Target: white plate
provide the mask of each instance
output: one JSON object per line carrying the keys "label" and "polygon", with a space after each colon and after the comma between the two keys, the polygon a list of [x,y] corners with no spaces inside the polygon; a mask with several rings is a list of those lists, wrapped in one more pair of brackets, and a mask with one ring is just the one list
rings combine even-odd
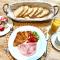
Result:
{"label": "white plate", "polygon": [[5,25],[9,26],[5,29],[3,29],[5,30],[0,32],[0,36],[2,36],[8,33],[13,26],[13,24],[12,20],[8,20],[8,23]]}
{"label": "white plate", "polygon": [[[33,26],[23,26],[21,27],[20,27],[15,30],[14,30],[9,39],[8,43],[8,47],[10,52],[12,56],[16,58],[18,60],[36,60],[41,57],[44,53],[45,52],[47,43],[44,35],[41,30]],[[14,40],[16,36],[17,32],[19,32],[20,31],[36,31],[38,34],[40,38],[37,43],[37,47],[36,52],[35,54],[29,57],[23,55],[18,51],[17,47],[14,47],[13,44]]]}
{"label": "white plate", "polygon": [[57,38],[57,33],[56,33],[52,35],[51,40],[53,46],[58,50],[60,50],[60,46],[58,46],[55,44],[56,36]]}

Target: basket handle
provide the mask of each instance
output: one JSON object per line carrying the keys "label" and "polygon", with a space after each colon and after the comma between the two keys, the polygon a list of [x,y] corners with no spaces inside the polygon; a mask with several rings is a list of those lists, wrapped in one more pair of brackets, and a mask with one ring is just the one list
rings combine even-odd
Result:
{"label": "basket handle", "polygon": [[7,14],[8,14],[7,10],[9,6],[8,4],[4,4],[3,7],[3,11]]}
{"label": "basket handle", "polygon": [[57,15],[59,11],[59,7],[56,5],[52,7],[54,7],[54,16],[56,16]]}

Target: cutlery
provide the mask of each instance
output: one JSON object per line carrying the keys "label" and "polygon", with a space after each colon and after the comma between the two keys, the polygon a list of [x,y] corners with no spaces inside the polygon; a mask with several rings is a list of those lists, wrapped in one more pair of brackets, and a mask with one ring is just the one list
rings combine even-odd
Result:
{"label": "cutlery", "polygon": [[45,36],[46,38],[46,43],[47,41],[46,49],[44,55],[45,58],[47,55],[48,44],[49,36],[47,32]]}
{"label": "cutlery", "polygon": [[[50,38],[48,31],[49,31],[50,27],[49,25],[48,27],[47,27],[41,30],[45,30],[46,28],[46,31],[44,32],[46,40],[46,49],[43,55],[45,58],[47,56],[47,52],[48,46],[48,41]],[[38,59],[36,60],[41,60],[42,58],[42,57]]]}
{"label": "cutlery", "polygon": [[46,48],[44,55],[45,58],[47,55],[48,44],[48,40],[49,40],[51,36],[49,36],[49,32],[48,34],[50,27],[51,26],[46,27],[46,29],[47,29],[45,34],[46,42],[47,42],[46,45],[47,43]]}

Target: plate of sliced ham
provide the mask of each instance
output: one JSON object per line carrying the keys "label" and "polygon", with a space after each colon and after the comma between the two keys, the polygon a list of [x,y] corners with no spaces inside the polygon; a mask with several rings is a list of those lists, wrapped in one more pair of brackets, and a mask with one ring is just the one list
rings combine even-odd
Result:
{"label": "plate of sliced ham", "polygon": [[11,54],[15,59],[20,60],[36,60],[40,58],[44,53],[46,49],[46,45],[47,45],[46,39],[43,32],[38,28],[33,26],[22,26],[20,27],[15,30],[14,30],[9,38],[8,44],[8,48]]}

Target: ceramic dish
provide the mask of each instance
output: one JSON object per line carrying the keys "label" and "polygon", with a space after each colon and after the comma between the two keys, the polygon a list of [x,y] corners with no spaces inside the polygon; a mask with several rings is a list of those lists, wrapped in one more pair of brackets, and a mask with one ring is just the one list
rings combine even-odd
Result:
{"label": "ceramic dish", "polygon": [[[13,26],[13,24],[12,20],[8,19],[8,22],[7,22],[3,24],[4,26],[4,28],[1,28],[5,30],[1,31],[0,32],[0,36],[2,36],[8,33]],[[2,17],[1,15],[0,18]],[[1,25],[2,25],[2,24],[1,23]]]}
{"label": "ceramic dish", "polygon": [[56,49],[60,51],[60,46],[57,46],[55,42],[57,35],[57,33],[56,33],[52,35],[51,40],[52,44]]}
{"label": "ceramic dish", "polygon": [[[57,5],[54,5],[54,6],[51,4],[43,2],[19,2],[21,3],[11,4],[13,5],[5,4],[3,7],[4,12],[7,14],[8,18],[9,17],[16,21],[23,21],[21,22],[28,21],[43,21],[50,20],[57,14],[59,9]],[[17,18],[14,16],[13,11],[14,10],[18,8],[16,7],[23,6],[24,5],[25,7],[25,5],[34,7],[34,6],[38,7],[42,7],[48,9],[49,10],[49,14],[47,16],[40,18],[34,18],[36,17],[32,18],[20,18],[22,17]],[[7,9],[5,9],[5,6],[7,6]]]}
{"label": "ceramic dish", "polygon": [[[12,56],[18,60],[36,60],[40,58],[44,53],[46,49],[46,45],[47,45],[46,39],[44,35],[41,30],[33,26],[22,26],[20,27],[15,30],[14,30],[9,39],[8,43],[8,47],[10,52]],[[36,31],[38,34],[40,38],[39,39],[37,43],[36,49],[36,53],[33,55],[28,57],[21,54],[17,48],[18,47],[14,47],[13,44],[15,38],[17,34],[17,32],[21,32],[22,31]],[[13,38],[13,39],[12,40],[12,38]]]}

